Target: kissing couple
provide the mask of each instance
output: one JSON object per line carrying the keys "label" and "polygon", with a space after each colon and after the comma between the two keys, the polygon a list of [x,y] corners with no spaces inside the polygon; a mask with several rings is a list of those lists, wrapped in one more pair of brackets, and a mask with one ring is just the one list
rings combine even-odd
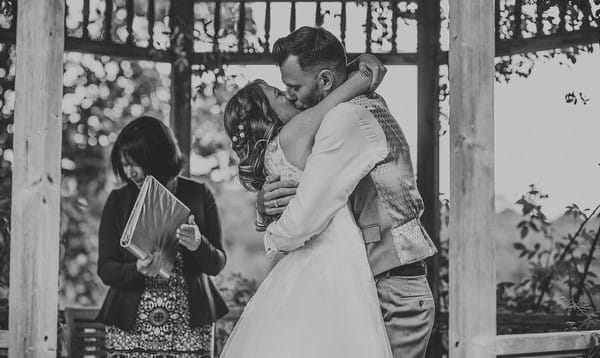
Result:
{"label": "kissing couple", "polygon": [[273,50],[286,88],[284,92],[260,80],[254,81],[237,92],[227,104],[224,116],[225,127],[239,160],[239,178],[247,189],[257,191],[257,227],[265,230],[264,243],[271,270],[243,311],[223,350],[221,358],[423,358],[434,322],[434,302],[427,280],[424,260],[436,253],[436,248],[420,222],[424,204],[417,189],[408,145],[402,130],[379,95],[373,93],[386,71],[373,55],[362,55],[348,66],[344,47],[334,35],[321,28],[303,27],[276,41]]}

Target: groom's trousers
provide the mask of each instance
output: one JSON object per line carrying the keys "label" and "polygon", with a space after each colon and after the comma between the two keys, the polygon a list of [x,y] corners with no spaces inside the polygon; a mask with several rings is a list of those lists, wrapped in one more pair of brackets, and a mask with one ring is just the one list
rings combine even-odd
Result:
{"label": "groom's trousers", "polygon": [[435,314],[435,306],[432,294],[427,280],[426,275],[406,276],[397,276],[384,273],[376,278],[377,289],[388,336],[391,346],[394,358],[421,358],[425,357],[428,343],[434,322]]}

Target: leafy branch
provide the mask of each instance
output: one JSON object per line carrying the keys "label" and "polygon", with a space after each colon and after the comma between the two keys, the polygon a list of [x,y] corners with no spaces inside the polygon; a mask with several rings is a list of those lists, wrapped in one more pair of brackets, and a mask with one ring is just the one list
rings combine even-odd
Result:
{"label": "leafy branch", "polygon": [[[564,261],[567,254],[571,253],[572,248],[576,245],[578,239],[583,231],[585,227],[595,214],[600,208],[600,205],[596,206],[596,207],[589,216],[583,212],[578,209],[576,205],[572,205],[574,206],[569,207],[568,213],[574,213],[579,216],[580,215],[584,217],[584,221],[580,224],[577,230],[574,235],[568,235],[569,240],[567,245],[563,248],[562,252],[556,261],[556,264],[551,267],[551,270],[548,275],[543,282],[540,289],[540,295],[536,303],[536,307],[540,306],[545,295],[548,291],[551,282],[556,272],[555,267],[560,264]],[[586,276],[582,276],[582,280],[584,280]]]}

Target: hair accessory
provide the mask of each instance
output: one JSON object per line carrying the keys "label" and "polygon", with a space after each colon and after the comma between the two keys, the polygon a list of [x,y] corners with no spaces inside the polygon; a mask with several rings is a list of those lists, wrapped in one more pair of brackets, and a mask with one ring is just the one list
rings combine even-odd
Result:
{"label": "hair accessory", "polygon": [[243,140],[246,137],[245,134],[244,130],[245,128],[243,124],[239,124],[238,127],[239,131],[238,136],[235,136],[231,139],[235,142]]}

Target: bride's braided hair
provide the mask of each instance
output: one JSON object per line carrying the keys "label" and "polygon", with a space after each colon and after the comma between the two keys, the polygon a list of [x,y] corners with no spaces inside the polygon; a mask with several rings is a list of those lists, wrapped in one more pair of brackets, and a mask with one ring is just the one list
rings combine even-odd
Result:
{"label": "bride's braided hair", "polygon": [[261,87],[265,82],[261,80],[255,80],[241,89],[230,99],[225,108],[224,115],[224,124],[225,130],[232,142],[232,147],[239,159],[239,178],[244,187],[249,190],[260,190],[266,179],[266,173],[264,165],[264,158],[267,145],[279,132],[282,126],[282,122],[271,107]]}

